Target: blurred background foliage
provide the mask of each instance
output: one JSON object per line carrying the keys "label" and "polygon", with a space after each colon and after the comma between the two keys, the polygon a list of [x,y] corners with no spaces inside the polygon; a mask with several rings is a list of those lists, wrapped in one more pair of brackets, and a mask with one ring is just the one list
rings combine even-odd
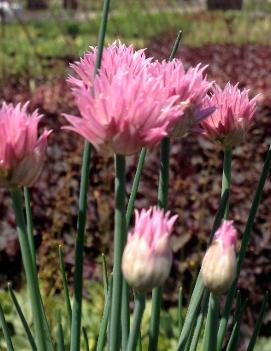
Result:
{"label": "blurred background foliage", "polygon": [[[107,43],[119,38],[129,43],[133,43],[140,47],[148,46],[152,38],[161,36],[165,32],[169,30],[176,31],[180,29],[184,31],[183,44],[191,46],[198,46],[208,43],[231,43],[242,44],[247,43],[270,44],[271,16],[271,4],[269,0],[263,1],[245,0],[242,11],[225,11],[208,13],[205,11],[206,5],[203,1],[151,0],[114,0],[112,6],[107,38]],[[62,75],[67,61],[77,57],[85,51],[90,44],[95,45],[97,38],[97,34],[101,11],[102,1],[98,0],[83,1],[69,0],[77,3],[77,10],[63,9],[63,3],[58,1],[30,0],[35,3],[37,8],[40,1],[47,5],[47,9],[28,11],[25,2],[20,10],[13,10],[2,16],[0,36],[0,42],[1,46],[0,55],[1,78],[12,75],[23,77],[53,78],[57,75]]]}
{"label": "blurred background foliage", "polygon": [[[96,45],[102,0],[77,0],[52,1],[30,0],[23,2],[0,1],[0,100],[19,102],[31,99],[31,109],[39,108],[44,115],[43,126],[55,129],[49,140],[48,159],[42,177],[36,186],[31,189],[34,217],[35,241],[38,252],[39,272],[46,298],[46,307],[52,316],[52,323],[57,310],[63,313],[61,281],[58,266],[58,244],[64,244],[65,261],[69,281],[72,287],[73,256],[82,147],[83,141],[71,134],[59,130],[64,122],[61,116],[62,112],[78,113],[65,81],[69,72],[68,63],[77,59],[91,45]],[[260,92],[258,115],[249,135],[249,142],[237,148],[234,153],[230,218],[234,218],[241,237],[244,228],[251,201],[268,145],[271,141],[271,0],[214,1],[140,0],[113,0],[106,42],[120,38],[126,43],[132,43],[138,48],[147,47],[147,55],[163,59],[168,57],[177,32],[180,28],[184,34],[178,55],[187,67],[198,63],[209,64],[207,71],[209,78],[223,85],[230,80],[250,89],[253,96]],[[221,150],[201,137],[192,135],[180,140],[174,140],[172,148],[169,208],[180,216],[173,240],[174,260],[172,272],[165,288],[162,324],[162,336],[159,343],[159,350],[171,350],[177,340],[176,304],[179,286],[183,286],[185,304],[190,293],[197,275],[219,199],[222,158]],[[88,204],[89,209],[85,250],[85,298],[84,321],[93,347],[97,336],[97,330],[103,307],[103,290],[101,286],[100,254],[104,252],[111,264],[113,216],[113,193],[114,171],[112,159],[103,159],[94,151],[92,163]],[[270,178],[266,185],[239,286],[243,297],[249,297],[249,302],[241,332],[240,351],[244,350],[256,319],[265,290],[271,289],[271,216],[270,211],[271,185]],[[7,280],[11,280],[24,309],[28,310],[22,277],[20,252],[8,192],[0,190],[0,284],[5,289]],[[156,188],[158,176],[159,153],[156,149],[149,152],[136,204],[138,208],[156,204]],[[16,343],[24,350],[22,333],[6,292],[1,291],[0,302],[4,305],[11,328],[16,329]],[[271,310],[267,314],[256,351],[271,351]],[[127,159],[128,196],[137,161],[136,156]],[[242,2],[242,10],[222,10],[220,5],[239,8]],[[148,304],[145,318],[143,335],[147,336]]]}

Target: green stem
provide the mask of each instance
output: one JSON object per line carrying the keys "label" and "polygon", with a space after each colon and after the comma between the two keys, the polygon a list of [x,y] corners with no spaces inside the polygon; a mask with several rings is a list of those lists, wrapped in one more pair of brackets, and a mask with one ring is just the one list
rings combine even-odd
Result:
{"label": "green stem", "polygon": [[59,245],[59,253],[60,269],[62,281],[63,288],[64,292],[64,296],[66,307],[67,314],[69,322],[70,327],[71,326],[72,318],[72,312],[70,298],[68,284],[66,275],[65,270],[65,266],[62,247],[63,246]]}
{"label": "green stem", "polygon": [[253,351],[255,346],[256,340],[260,330],[263,320],[264,315],[268,304],[269,293],[267,292],[265,295],[265,297],[261,307],[260,313],[254,329],[253,334],[250,340],[250,342],[248,346],[247,351]]}
{"label": "green stem", "polygon": [[[170,142],[170,139],[167,137],[162,140],[161,144],[160,153],[160,169],[158,191],[158,203],[159,207],[166,210],[168,202],[168,192],[169,170]],[[152,306],[150,326],[149,337],[149,351],[156,351],[157,349],[159,332],[160,318],[160,313],[162,297],[162,287],[158,287],[153,289],[152,296]]]}
{"label": "green stem", "polygon": [[129,227],[130,221],[133,213],[134,205],[139,185],[142,172],[144,164],[147,151],[147,149],[143,148],[142,148],[139,158],[137,167],[135,175],[133,182],[130,196],[127,207],[126,214],[126,218],[127,228]]}
{"label": "green stem", "polygon": [[[90,164],[91,146],[86,140],[84,148],[81,175],[79,203],[79,209],[77,225],[77,231],[75,255],[74,291],[74,300],[72,308],[71,342],[70,347],[70,351],[80,351],[80,345],[81,324],[82,304],[83,273],[84,240],[86,219],[87,199],[87,194]],[[94,72],[94,76],[97,74],[101,64],[104,42],[107,24],[110,0],[104,0],[103,12],[100,27],[98,41],[98,49]]]}
{"label": "green stem", "polygon": [[[204,351],[215,351],[217,342],[217,334],[219,315],[219,297],[211,293],[209,299],[209,305],[206,324],[205,328],[204,343]],[[231,147],[224,150],[224,159],[223,166],[221,198],[227,190],[228,194],[230,190],[231,176],[231,171],[232,151]],[[228,219],[229,207],[229,201],[228,199],[224,214],[224,219]]]}
{"label": "green stem", "polygon": [[122,291],[121,310],[121,328],[122,346],[122,350],[126,350],[126,348],[130,331],[130,322],[129,303],[130,289],[127,283],[123,277]]}
{"label": "green stem", "polygon": [[209,304],[207,318],[205,330],[204,341],[204,346],[203,350],[206,351],[215,351],[216,349],[216,341],[218,325],[219,311],[219,304],[218,297],[211,293],[211,295],[209,299]]}
{"label": "green stem", "polygon": [[103,252],[102,255],[102,264],[103,280],[104,294],[105,298],[106,298],[108,290],[108,272],[106,258]]}
{"label": "green stem", "polygon": [[32,213],[31,209],[30,196],[29,190],[26,186],[24,189],[25,206],[26,212],[26,217],[27,231],[30,249],[34,264],[36,263],[36,259],[35,248],[33,232],[33,226]]}
{"label": "green stem", "polygon": [[24,217],[24,214],[22,206],[22,198],[20,190],[17,187],[10,190],[16,219],[16,223],[22,255],[24,267],[26,275],[27,285],[29,289],[33,319],[34,324],[37,347],[39,351],[45,351],[52,350],[52,346],[51,341],[47,339],[45,330],[46,326],[44,324],[44,312],[41,299],[39,288],[36,268],[33,264],[32,255],[30,249]]}
{"label": "green stem", "polygon": [[11,298],[21,321],[22,325],[24,329],[30,344],[31,348],[32,351],[37,351],[37,348],[33,337],[27,322],[21,309],[17,299],[15,295],[11,286],[11,283],[8,283],[8,288],[10,295]]}
{"label": "green stem", "polygon": [[[222,185],[221,196],[223,196],[223,195],[226,190],[230,190],[231,176],[231,169],[232,153],[232,149],[230,148],[226,148],[224,151],[223,173],[222,178]],[[229,206],[229,200],[225,210],[224,218],[226,219],[228,218]]]}
{"label": "green stem", "polygon": [[10,331],[9,332],[8,326],[5,319],[4,313],[2,309],[2,307],[0,304],[0,322],[2,329],[3,333],[7,346],[7,351],[14,351],[13,345],[12,343]]}
{"label": "green stem", "polygon": [[226,330],[231,309],[234,298],[238,280],[244,259],[248,244],[251,234],[253,227],[254,220],[256,216],[257,211],[265,183],[268,176],[271,164],[271,147],[270,145],[266,158],[256,191],[251,207],[248,218],[242,241],[237,263],[237,275],[235,280],[228,294],[225,306],[219,327],[217,343],[217,351],[220,351],[222,348],[223,341]]}
{"label": "green stem", "polygon": [[178,301],[178,327],[180,334],[182,329],[183,323],[183,291],[182,286],[179,290]]}
{"label": "green stem", "polygon": [[135,351],[136,349],[138,339],[140,335],[140,328],[141,322],[145,307],[145,295],[140,294],[136,293],[135,300],[134,318],[132,328],[130,333],[127,347],[126,351]]}
{"label": "green stem", "polygon": [[[204,290],[204,286],[201,274],[199,273],[189,304],[186,316],[178,344],[177,351],[181,351],[185,350],[190,331],[194,322],[197,317],[200,310],[199,308]],[[225,210],[228,200],[229,192],[225,191],[220,201],[219,207],[216,214],[214,221],[212,230],[209,241],[210,242],[216,231],[219,227],[224,214]]]}
{"label": "green stem", "polygon": [[96,351],[101,351],[103,350],[106,338],[106,333],[107,331],[109,318],[111,306],[112,296],[112,276],[110,280],[109,279],[109,284],[107,293],[104,306],[103,316],[101,321],[100,326],[98,337],[97,346]]}
{"label": "green stem", "polygon": [[85,351],[90,351],[89,343],[88,339],[89,340],[86,328],[84,327],[82,327],[83,334],[85,346]]}
{"label": "green stem", "polygon": [[209,297],[209,292],[205,291],[202,301],[200,312],[197,318],[196,323],[193,334],[193,336],[189,350],[190,351],[196,351],[197,349],[198,342],[199,340],[202,327],[205,316],[207,311],[207,305]]}
{"label": "green stem", "polygon": [[71,339],[70,350],[73,351],[80,351],[81,318],[82,310],[82,299],[83,277],[83,267],[84,245],[85,227],[86,221],[87,199],[87,192],[89,181],[90,158],[91,152],[91,145],[87,142],[85,142],[82,167],[81,174],[80,193],[79,200],[79,208],[77,226],[77,232],[75,254],[75,262],[74,285],[74,299],[72,309]]}
{"label": "green stem", "polygon": [[[129,300],[130,290],[127,282],[123,278],[122,297],[122,307],[121,311],[122,327],[122,349],[125,350],[127,345],[130,328]],[[131,192],[128,203],[126,213],[126,225],[128,229],[131,219],[133,213],[134,205],[139,185],[142,172],[144,165],[147,149],[142,148],[139,158],[137,167],[135,175],[132,186]],[[124,247],[126,242],[126,238],[125,237]]]}
{"label": "green stem", "polygon": [[116,173],[115,182],[115,220],[114,243],[114,256],[113,279],[112,302],[111,310],[110,329],[110,351],[115,351],[118,349],[120,340],[121,305],[122,285],[121,260],[122,260],[123,246],[124,238],[126,234],[125,207],[125,157],[121,155],[115,155],[115,162]]}
{"label": "green stem", "polygon": [[59,310],[58,315],[58,321],[57,338],[57,351],[65,351],[64,335],[63,330],[61,319],[61,315]]}
{"label": "green stem", "polygon": [[242,316],[247,304],[247,300],[245,301],[243,305],[241,305],[241,302],[239,298],[238,305],[238,311],[236,311],[235,317],[235,321],[233,329],[227,346],[226,351],[234,351],[238,350],[238,343],[240,331],[240,327]]}

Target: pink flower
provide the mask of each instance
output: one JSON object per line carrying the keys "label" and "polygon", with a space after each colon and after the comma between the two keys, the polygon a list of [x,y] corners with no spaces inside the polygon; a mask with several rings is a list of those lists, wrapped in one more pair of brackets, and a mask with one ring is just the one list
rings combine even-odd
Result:
{"label": "pink flower", "polygon": [[208,81],[204,75],[204,72],[207,66],[203,67],[199,64],[195,68],[191,67],[186,72],[180,59],[175,59],[170,62],[165,61],[152,63],[150,70],[155,77],[160,76],[165,87],[167,88],[169,96],[173,96],[178,95],[178,98],[176,102],[179,106],[181,112],[173,131],[173,135],[181,137],[196,127],[200,121],[207,117],[215,109],[211,106],[206,109],[203,108],[203,103],[207,93],[210,89],[213,83]]}
{"label": "pink flower", "polygon": [[106,49],[99,75],[93,78],[93,66],[95,54],[95,50],[90,53],[88,63],[85,58],[81,63],[76,63],[76,72],[80,74],[81,80],[69,78],[81,117],[70,115],[64,115],[71,125],[64,127],[81,135],[95,146],[99,151],[106,155],[116,153],[126,155],[134,154],[144,147],[151,148],[171,131],[173,124],[180,113],[174,105],[177,98],[176,96],[168,97],[167,89],[163,85],[159,77],[155,78],[148,71],[149,61],[145,59],[143,51],[136,52],[130,47],[114,44]]}
{"label": "pink flower", "polygon": [[14,107],[12,104],[3,103],[3,104],[0,110],[0,187],[7,187],[20,185],[25,186],[32,186],[38,178],[42,170],[45,156],[45,151],[47,142],[47,138],[51,131],[44,131],[42,135],[38,139],[38,125],[42,116],[36,111],[31,115],[27,113],[27,109],[28,103],[22,106],[19,104]]}
{"label": "pink flower", "polygon": [[[152,58],[146,59],[144,49],[135,51],[132,45],[127,46],[119,41],[116,41],[109,46],[104,48],[103,53],[101,66],[99,70],[99,74],[105,75],[110,82],[120,68],[125,71],[128,71],[134,75],[138,74],[149,65]],[[90,47],[90,51],[84,54],[81,60],[70,65],[72,69],[76,72],[79,78],[71,77],[68,80],[73,87],[92,86],[94,75],[94,70],[97,54],[97,47]]]}
{"label": "pink flower", "polygon": [[223,90],[217,85],[215,85],[211,96],[206,98],[205,105],[206,107],[215,106],[216,110],[205,120],[201,124],[204,130],[204,134],[209,138],[220,143],[225,147],[233,147],[238,145],[244,141],[249,127],[255,115],[256,109],[256,97],[250,100],[249,101],[248,90],[239,91],[238,85],[232,86],[229,82]]}
{"label": "pink flower", "polygon": [[161,286],[167,278],[169,274],[172,262],[172,252],[170,244],[170,238],[177,215],[170,217],[170,212],[165,213],[160,209],[153,207],[148,210],[136,211],[135,225],[133,230],[130,231],[128,239],[123,255],[122,264],[122,269],[124,277],[131,286],[142,292],[148,291],[157,286]]}
{"label": "pink flower", "polygon": [[233,225],[233,221],[225,220],[215,234],[214,239],[211,245],[208,249],[204,257],[202,265],[201,272],[204,284],[209,290],[217,294],[223,294],[227,292],[231,285],[236,275],[236,253],[235,253],[237,237],[237,232]]}

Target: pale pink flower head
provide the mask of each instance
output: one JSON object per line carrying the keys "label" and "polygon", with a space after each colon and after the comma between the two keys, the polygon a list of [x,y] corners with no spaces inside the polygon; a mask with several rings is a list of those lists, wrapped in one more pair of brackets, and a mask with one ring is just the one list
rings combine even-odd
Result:
{"label": "pale pink flower head", "polygon": [[236,251],[237,232],[233,225],[233,221],[225,220],[215,234],[214,239],[207,251],[204,257],[201,270],[203,281],[206,287],[215,294],[223,294],[227,292],[231,285],[236,275]]}
{"label": "pale pink flower head", "polygon": [[201,124],[205,135],[212,140],[214,140],[222,144],[224,148],[237,146],[245,140],[248,129],[255,115],[256,109],[256,97],[249,99],[248,90],[242,90],[238,89],[238,83],[234,86],[228,83],[223,90],[217,85],[214,86],[211,96],[206,98],[205,105],[206,107],[215,106],[216,110],[206,119]]}
{"label": "pale pink flower head", "polygon": [[207,93],[210,89],[213,83],[208,81],[204,72],[207,66],[202,67],[200,63],[195,67],[191,67],[186,71],[181,60],[175,59],[169,62],[164,60],[161,63],[157,61],[151,64],[150,69],[154,76],[160,76],[165,87],[167,88],[169,96],[178,96],[176,103],[178,105],[181,112],[177,120],[173,130],[173,135],[176,136],[181,137],[198,127],[198,124],[211,113],[215,110],[212,106],[205,108],[202,106]]}
{"label": "pale pink flower head", "polygon": [[139,291],[144,292],[148,291],[155,287],[161,286],[165,281],[169,275],[172,263],[172,251],[170,243],[170,239],[174,224],[177,218],[177,215],[170,217],[170,212],[163,213],[164,211],[155,207],[153,207],[148,210],[135,211],[135,225],[128,235],[128,241],[124,250],[122,261],[122,268],[123,274],[128,283]]}
{"label": "pale pink flower head", "polygon": [[[150,64],[152,58],[145,58],[145,49],[135,50],[133,45],[127,46],[119,41],[115,41],[114,43],[103,49],[103,53],[101,65],[99,72],[107,77],[110,82],[120,68],[125,71],[128,71],[134,75],[138,74]],[[70,65],[73,70],[78,74],[78,78],[71,76],[68,80],[73,87],[92,86],[94,77],[94,72],[96,59],[98,50],[97,47],[90,47],[89,51],[85,53],[83,57],[78,61]]]}
{"label": "pale pink flower head", "polygon": [[[136,153],[143,147],[151,148],[156,145],[159,141],[170,133],[173,124],[180,113],[175,106],[176,96],[169,96],[159,77],[153,77],[149,72],[147,63],[142,52],[136,55],[130,47],[124,55],[122,47],[120,57],[118,57],[115,44],[112,45],[114,49],[106,51],[105,60],[97,76],[91,80],[83,77],[80,84],[74,79],[69,80],[81,117],[70,115],[64,115],[71,125],[63,128],[69,129],[81,135],[95,146],[97,150],[106,155],[110,155],[114,153],[125,155],[130,155]],[[88,69],[84,66],[84,72]],[[130,60],[126,57],[130,55]]]}
{"label": "pale pink flower head", "polygon": [[42,116],[36,111],[32,114],[27,114],[27,109],[28,103],[22,106],[19,104],[15,106],[4,103],[0,109],[0,187],[23,186],[30,186],[34,184],[40,175],[44,163],[47,138],[51,131],[44,131],[42,135],[38,138],[38,125]]}

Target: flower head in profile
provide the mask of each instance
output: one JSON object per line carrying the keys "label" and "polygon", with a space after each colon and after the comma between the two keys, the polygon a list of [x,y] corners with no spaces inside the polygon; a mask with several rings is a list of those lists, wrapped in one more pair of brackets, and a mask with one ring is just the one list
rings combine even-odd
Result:
{"label": "flower head in profile", "polygon": [[172,252],[170,243],[170,239],[174,224],[177,218],[177,215],[170,217],[170,212],[163,213],[164,211],[155,207],[153,207],[147,210],[136,211],[135,225],[129,234],[127,243],[123,254],[122,263],[122,268],[123,274],[128,283],[139,291],[144,292],[148,291],[155,287],[161,286],[165,281],[169,274],[172,262]]}
{"label": "flower head in profile", "polygon": [[233,225],[233,221],[225,220],[215,234],[214,239],[207,251],[203,259],[201,271],[204,284],[209,290],[216,294],[223,294],[227,292],[231,285],[236,275],[236,251],[237,232]]}
{"label": "flower head in profile", "polygon": [[93,73],[93,64],[96,50],[90,54],[92,63],[87,65],[85,61],[76,64],[76,71],[79,75],[79,80],[71,78],[69,80],[81,117],[70,115],[64,115],[71,125],[64,127],[81,135],[94,145],[96,149],[106,155],[115,153],[125,155],[135,154],[143,147],[152,147],[168,134],[174,122],[178,116],[176,107],[174,106],[177,96],[169,96],[159,77],[153,77],[148,70],[149,62],[142,51],[136,52],[130,47],[115,43],[106,49],[101,68],[98,75],[94,78]]}
{"label": "flower head in profile", "polygon": [[242,91],[238,89],[238,85],[232,86],[229,82],[223,91],[218,85],[215,85],[211,96],[206,98],[205,105],[206,107],[215,106],[216,110],[206,119],[201,124],[204,130],[204,133],[207,137],[220,143],[225,147],[233,147],[238,145],[244,141],[249,127],[255,115],[256,109],[256,97],[250,100],[248,94],[249,90],[244,90]]}
{"label": "flower head in profile", "polygon": [[181,112],[179,117],[177,120],[173,130],[173,135],[181,137],[198,126],[199,122],[208,116],[215,109],[211,106],[206,108],[203,107],[203,103],[207,93],[210,89],[213,83],[208,81],[204,73],[207,66],[202,67],[200,64],[195,67],[191,67],[186,71],[181,60],[175,59],[169,62],[168,61],[156,62],[152,63],[151,68],[152,74],[155,76],[160,76],[165,87],[167,88],[169,96],[178,96],[177,103]]}
{"label": "flower head in profile", "polygon": [[[150,64],[151,58],[146,58],[144,49],[135,51],[133,45],[127,46],[119,41],[116,41],[103,49],[102,62],[98,73],[105,75],[110,82],[120,68],[130,72],[134,75],[138,74]],[[83,57],[78,61],[70,65],[73,70],[77,74],[78,78],[71,76],[68,80],[73,87],[92,86],[94,77],[95,65],[98,51],[97,47],[90,47],[89,51],[85,53]]]}
{"label": "flower head in profile", "polygon": [[47,138],[51,131],[44,131],[42,135],[38,138],[38,125],[42,116],[36,111],[32,114],[27,114],[27,109],[28,103],[22,106],[19,104],[15,106],[4,103],[0,109],[0,187],[6,187],[22,185],[23,186],[30,186],[34,184],[40,175],[44,163]]}

